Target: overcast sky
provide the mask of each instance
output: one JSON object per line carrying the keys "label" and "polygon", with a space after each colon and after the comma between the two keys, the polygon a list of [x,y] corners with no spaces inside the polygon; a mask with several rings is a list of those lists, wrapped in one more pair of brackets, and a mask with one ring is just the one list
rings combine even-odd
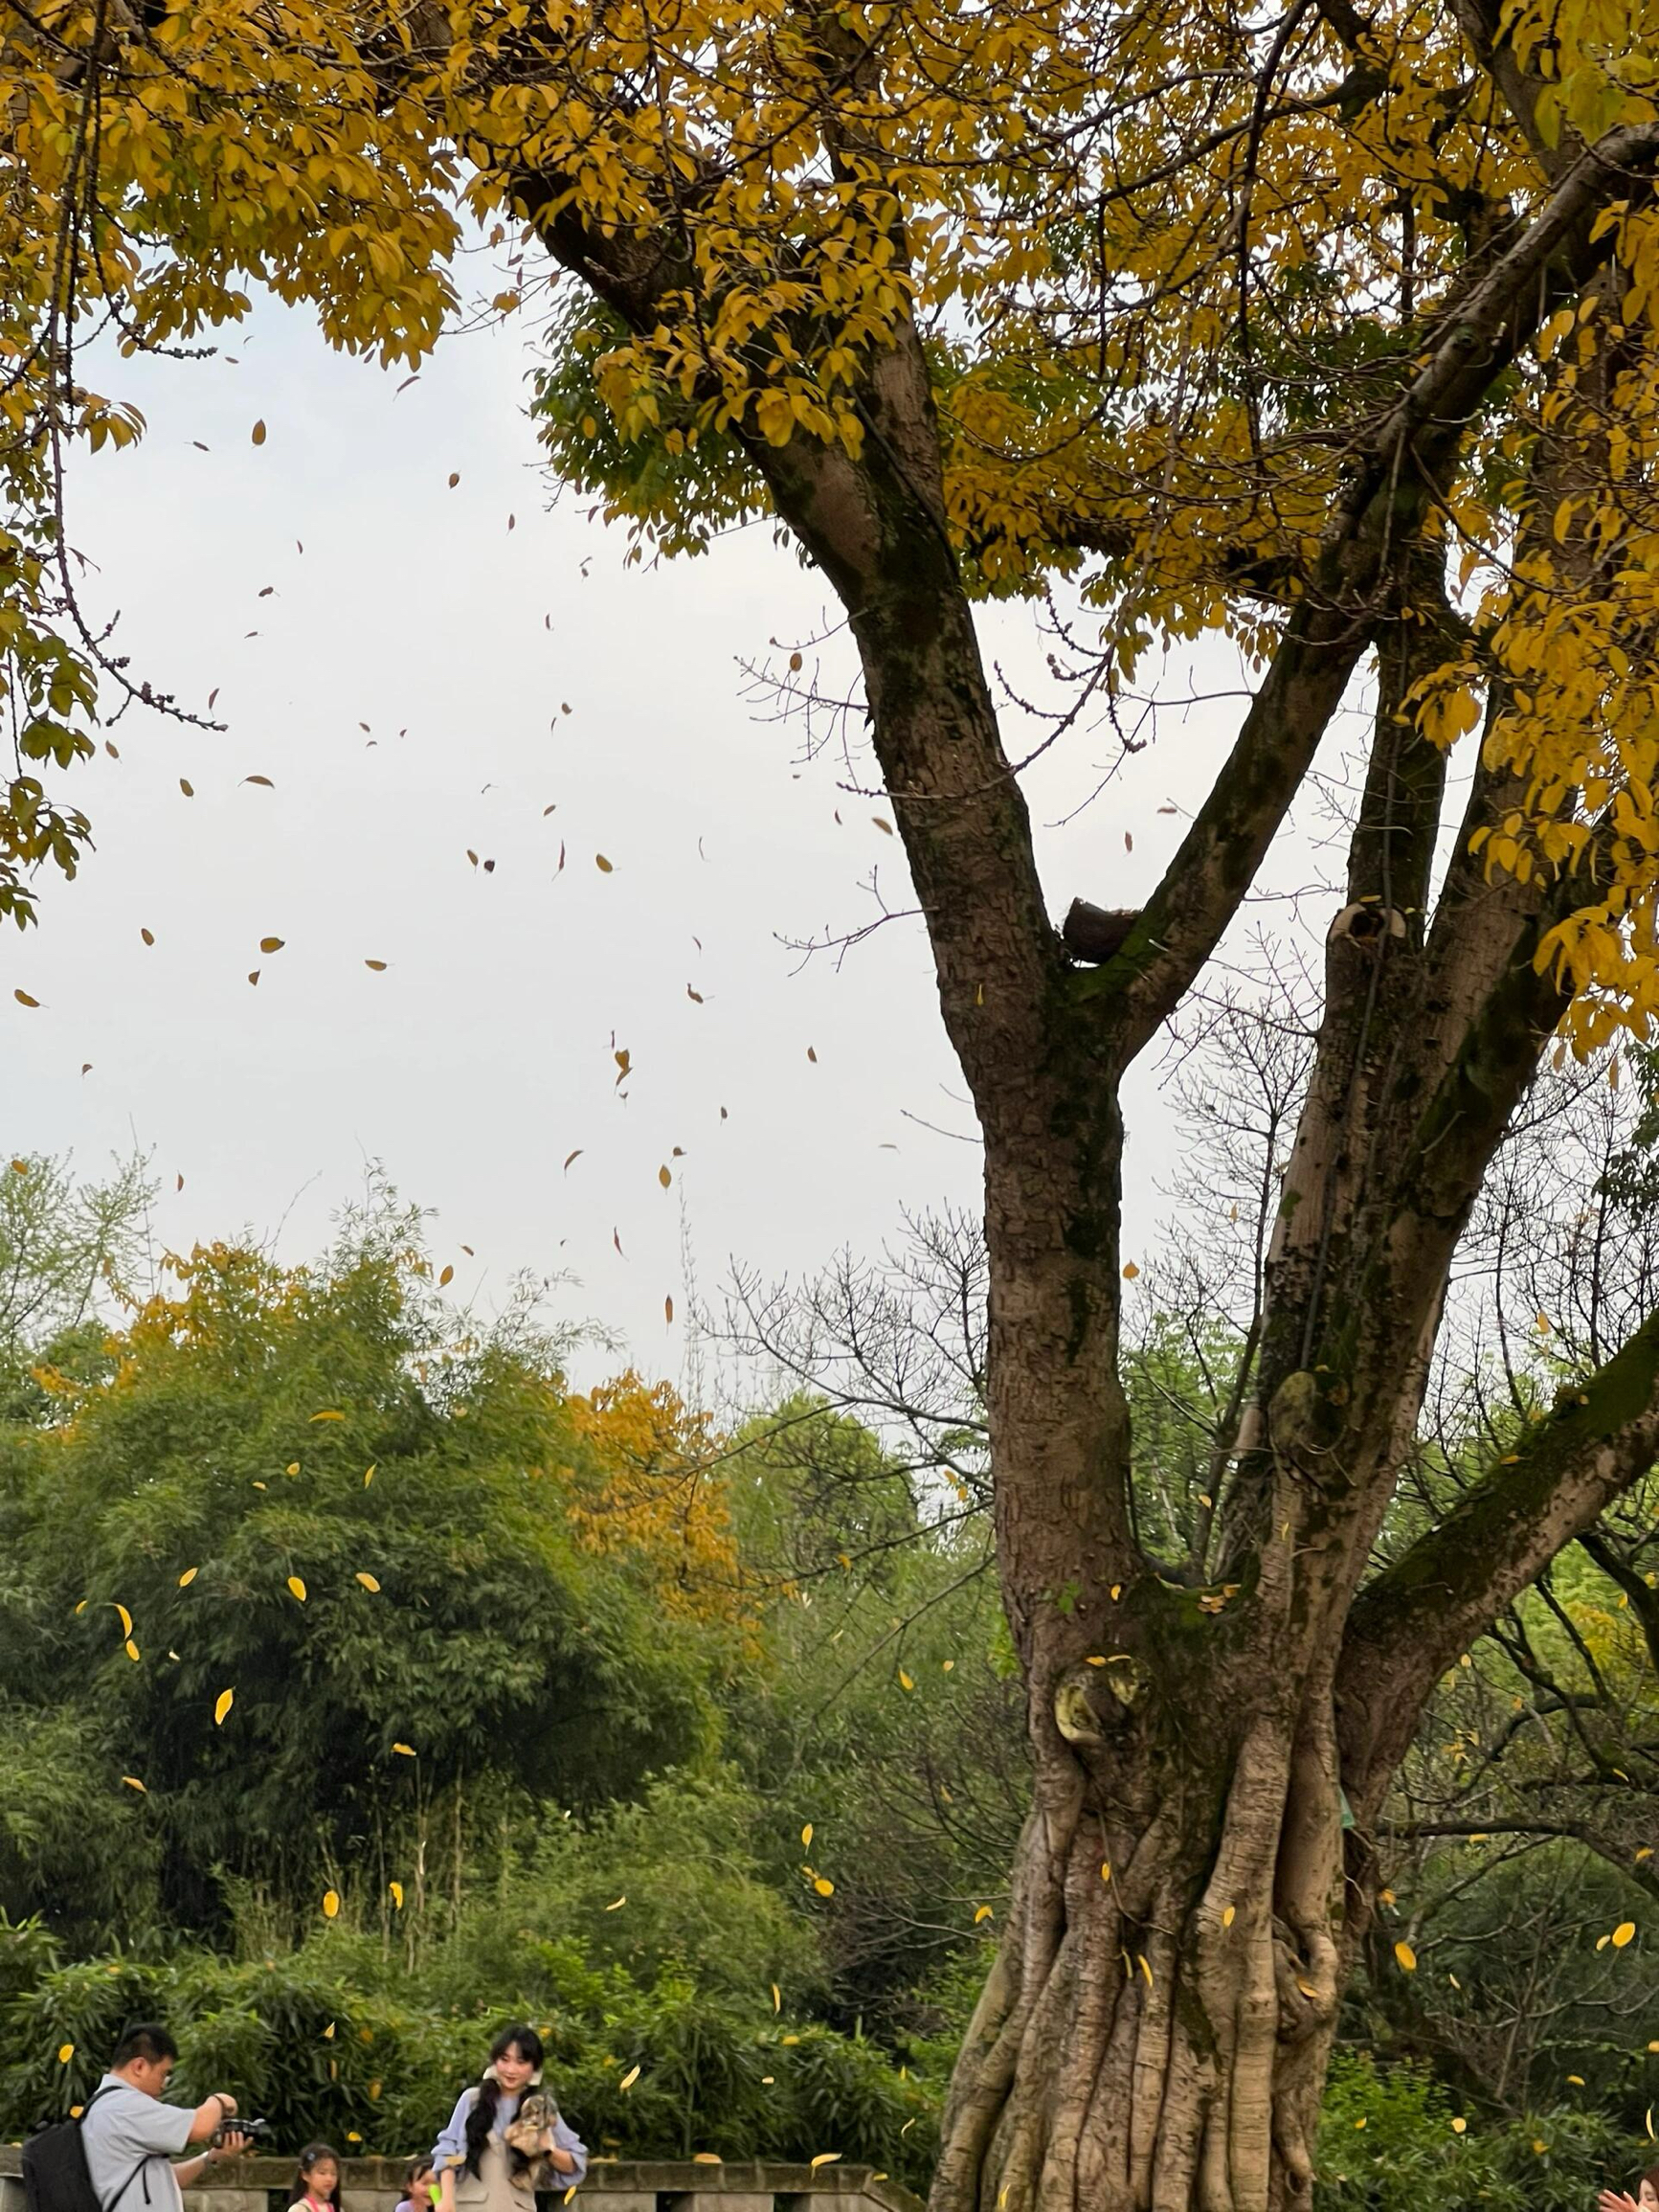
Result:
{"label": "overcast sky", "polygon": [[[120,751],[64,783],[93,818],[98,847],[72,887],[46,884],[40,930],[0,939],[6,1147],[73,1150],[88,1169],[137,1140],[164,1180],[155,1233],[174,1247],[248,1229],[294,1259],[313,1253],[376,1157],[410,1199],[435,1209],[434,1252],[486,1311],[518,1268],[574,1274],[556,1310],[611,1327],[647,1371],[681,1372],[682,1208],[705,1297],[735,1255],[772,1275],[813,1269],[841,1243],[874,1252],[908,1207],[975,1199],[980,1162],[971,1134],[918,927],[895,921],[845,959],[802,960],[785,942],[867,920],[872,868],[892,906],[908,904],[900,849],[834,751],[804,759],[804,733],[747,700],[743,667],[820,629],[827,594],[762,528],[655,572],[624,568],[625,540],[550,491],[525,411],[526,340],[512,328],[448,340],[415,384],[328,352],[303,319],[265,305],[217,361],[115,364],[106,389],[144,407],[149,432],[137,451],[81,462],[73,484],[72,535],[98,564],[87,603],[112,612],[135,672],[229,725],[215,735],[132,712],[111,734]],[[1072,895],[1136,904],[1175,847],[1241,710],[1229,699],[1177,718],[1077,820],[1056,826],[1117,758],[1109,732],[1076,734],[1029,778],[1045,882],[1057,916]],[[1129,1246],[1151,1235],[1178,1136],[1147,1071],[1132,1091]],[[1041,688],[1046,642],[1024,608],[987,616],[987,648],[1023,691]],[[1200,665],[1205,685],[1236,681],[1220,652]]]}

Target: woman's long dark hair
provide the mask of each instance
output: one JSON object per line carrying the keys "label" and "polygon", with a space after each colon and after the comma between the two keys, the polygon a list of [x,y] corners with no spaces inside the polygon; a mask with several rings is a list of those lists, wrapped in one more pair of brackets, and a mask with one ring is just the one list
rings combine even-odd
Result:
{"label": "woman's long dark hair", "polygon": [[329,2144],[318,2141],[306,2145],[300,2155],[294,2191],[295,2200],[301,2200],[310,2194],[310,2176],[316,2165],[325,2159],[333,2161],[335,2169],[335,2184],[326,2201],[340,2212],[342,2162],[339,2153]]}
{"label": "woman's long dark hair", "polygon": [[[500,2083],[489,2077],[482,2083],[479,2094],[465,2123],[466,2155],[464,2168],[475,2179],[480,2176],[483,2154],[492,2132],[501,2093]],[[490,2047],[490,2062],[492,2065],[516,2046],[520,2055],[535,2070],[540,2070],[544,2056],[543,2042],[533,2027],[520,2022],[503,2029]]]}

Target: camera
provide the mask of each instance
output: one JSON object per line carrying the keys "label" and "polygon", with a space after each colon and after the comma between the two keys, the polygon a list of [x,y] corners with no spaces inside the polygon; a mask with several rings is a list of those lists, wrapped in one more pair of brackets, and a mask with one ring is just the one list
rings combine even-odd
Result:
{"label": "camera", "polygon": [[213,2148],[222,2147],[227,2135],[239,2135],[247,2138],[250,2145],[256,2147],[269,2141],[275,2133],[274,2124],[263,2118],[248,2119],[233,2116],[222,2124],[210,2139]]}

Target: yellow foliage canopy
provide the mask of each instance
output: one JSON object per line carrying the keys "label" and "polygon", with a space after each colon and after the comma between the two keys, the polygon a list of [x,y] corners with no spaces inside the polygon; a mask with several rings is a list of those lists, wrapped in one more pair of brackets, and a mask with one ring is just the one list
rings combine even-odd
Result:
{"label": "yellow foliage canopy", "polygon": [[[945,489],[937,525],[982,589],[1025,591],[1065,571],[1101,609],[1101,688],[1118,692],[1155,642],[1225,629],[1258,665],[1319,578],[1358,455],[1393,441],[1394,525],[1428,555],[1415,618],[1444,631],[1448,649],[1412,702],[1428,738],[1481,740],[1513,785],[1503,819],[1483,824],[1491,868],[1523,878],[1595,849],[1595,890],[1542,948],[1575,982],[1581,1044],[1648,1018],[1659,980],[1659,682],[1649,651],[1659,564],[1651,491],[1658,420],[1655,0],[1517,0],[1456,13],[1413,0],[1303,0],[1271,21],[1230,0],[3,0],[0,67],[11,100],[0,222],[0,435],[9,516],[0,542],[0,642],[24,766],[0,811],[0,911],[29,918],[28,872],[46,859],[72,872],[86,824],[48,800],[39,770],[86,753],[96,688],[132,682],[81,629],[54,490],[65,445],[124,445],[143,429],[130,408],[82,384],[78,345],[106,317],[133,347],[188,339],[244,315],[252,283],[313,306],[330,343],[394,362],[420,359],[459,303],[452,260],[469,220],[522,239],[498,312],[527,306],[566,269],[546,435],[556,464],[670,544],[773,502],[796,454],[864,452],[887,359],[919,330],[934,385]],[[1488,366],[1447,458],[1427,466],[1415,440],[1451,386],[1448,366]]]}

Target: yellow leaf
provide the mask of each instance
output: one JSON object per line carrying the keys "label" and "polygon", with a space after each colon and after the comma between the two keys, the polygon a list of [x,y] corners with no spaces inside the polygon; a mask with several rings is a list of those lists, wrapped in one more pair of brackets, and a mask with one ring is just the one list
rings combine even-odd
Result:
{"label": "yellow leaf", "polygon": [[325,1410],[312,1414],[309,1418],[311,1423],[326,1421],[343,1421],[346,1417],[342,1411],[331,1410]]}
{"label": "yellow leaf", "polygon": [[1122,1274],[1125,1280],[1133,1280],[1137,1278],[1140,1271],[1137,1264],[1132,1261],[1123,1265]]}
{"label": "yellow leaf", "polygon": [[694,2153],[692,2162],[701,2163],[718,2164],[723,2162],[719,2155],[706,2152]]}
{"label": "yellow leaf", "polygon": [[259,949],[262,954],[273,954],[284,948],[284,940],[275,936],[269,936],[259,939]]}
{"label": "yellow leaf", "polygon": [[395,1754],[413,1757],[416,1756],[415,1749],[411,1745],[401,1741],[395,1741],[391,1748]]}
{"label": "yellow leaf", "polygon": [[1624,1921],[1612,1932],[1611,1941],[1614,1949],[1623,1949],[1630,1943],[1636,1934],[1636,1924],[1632,1921]]}
{"label": "yellow leaf", "polygon": [[809,1822],[803,1826],[800,1836],[800,1840],[803,1847],[810,1846],[814,1833],[813,1823]]}
{"label": "yellow leaf", "polygon": [[617,1910],[625,1905],[627,1901],[626,1893],[623,1893],[610,1905],[603,1908],[608,1912]]}
{"label": "yellow leaf", "polygon": [[669,1296],[664,1298],[664,1317],[666,1325],[672,1325],[674,1315],[673,1298]]}
{"label": "yellow leaf", "polygon": [[126,1775],[122,1777],[123,1784],[139,1794],[147,1794],[144,1782],[136,1776]]}
{"label": "yellow leaf", "polygon": [[1566,2078],[1567,2083],[1572,2086],[1584,2087],[1584,2078],[1574,2074],[1569,2074]]}
{"label": "yellow leaf", "polygon": [[191,1567],[185,1570],[178,1579],[178,1587],[182,1589],[189,1587],[196,1577],[199,1571],[199,1568]]}
{"label": "yellow leaf", "polygon": [[40,1002],[21,988],[15,988],[13,992],[14,1001],[27,1008],[38,1009]]}
{"label": "yellow leaf", "polygon": [[902,1667],[898,1673],[898,1680],[902,1688],[908,1692],[913,1690],[914,1682],[912,1679]]}
{"label": "yellow leaf", "polygon": [[1455,2133],[1462,2134],[1467,2131],[1468,2124],[1467,2119],[1461,2116],[1456,2116],[1451,2119],[1450,2124],[1452,2130]]}
{"label": "yellow leaf", "polygon": [[325,1917],[331,1920],[338,1915],[340,1908],[340,1899],[336,1890],[330,1889],[325,1893],[322,1907]]}
{"label": "yellow leaf", "polygon": [[1111,1879],[1111,1869],[1110,1862],[1103,1862],[1100,1872],[1102,1883],[1110,1883]]}
{"label": "yellow leaf", "polygon": [[380,973],[386,972],[389,963],[383,959],[366,959],[364,963],[367,968],[373,972]]}
{"label": "yellow leaf", "polygon": [[1394,1945],[1394,1954],[1401,1970],[1408,1973],[1415,1971],[1417,1966],[1416,1954],[1411,1945],[1401,1938]]}
{"label": "yellow leaf", "polygon": [[603,853],[595,854],[595,866],[602,872],[608,873],[613,871],[613,864]]}
{"label": "yellow leaf", "polygon": [[631,2088],[638,2079],[640,2071],[640,2065],[636,2063],[618,2082],[618,2088],[624,2091]]}
{"label": "yellow leaf", "polygon": [[814,1878],[813,1886],[818,1894],[826,1898],[834,1894],[835,1885],[829,1878],[819,1875]]}
{"label": "yellow leaf", "polygon": [[1149,1964],[1144,1954],[1137,1954],[1137,1963],[1146,1980],[1149,1987],[1153,1986],[1153,1975]]}
{"label": "yellow leaf", "polygon": [[389,1894],[394,1908],[401,1910],[404,1903],[404,1891],[402,1884],[394,1880],[389,1883]]}
{"label": "yellow leaf", "polygon": [[666,1189],[671,1186],[672,1179],[670,1169],[664,1164],[660,1166],[658,1178],[661,1186]]}
{"label": "yellow leaf", "polygon": [[1230,1904],[1223,1908],[1222,1916],[1222,1922],[1223,1929],[1229,1929],[1233,1923],[1236,1916],[1236,1907]]}
{"label": "yellow leaf", "polygon": [[366,1571],[358,1571],[354,1578],[362,1587],[372,1593],[378,1593],[382,1586],[372,1574]]}
{"label": "yellow leaf", "polygon": [[130,1636],[125,1640],[123,1648],[130,1660],[138,1661],[141,1656],[139,1648]]}
{"label": "yellow leaf", "polygon": [[303,1579],[297,1575],[292,1575],[287,1578],[286,1587],[296,1599],[302,1603],[305,1602],[307,1594],[306,1587]]}
{"label": "yellow leaf", "polygon": [[446,1264],[438,1277],[438,1288],[444,1288],[454,1279],[454,1270],[453,1265]]}
{"label": "yellow leaf", "polygon": [[75,2046],[72,2043],[65,2043],[59,2048],[57,2055],[59,2065],[68,2065],[74,2056]]}
{"label": "yellow leaf", "polygon": [[323,2032],[324,2040],[333,2040],[336,2032],[335,2022],[330,2021]]}
{"label": "yellow leaf", "polygon": [[292,1478],[300,1473],[301,1463],[297,1460],[286,1465],[285,1473]]}
{"label": "yellow leaf", "polygon": [[781,1998],[779,1985],[774,1982],[771,1986],[771,1991],[774,2014],[780,2013],[781,2005]]}
{"label": "yellow leaf", "polygon": [[213,1713],[215,1726],[221,1725],[232,1708],[235,1695],[234,1689],[226,1689],[220,1693],[215,1703]]}
{"label": "yellow leaf", "polygon": [[364,1486],[368,1487],[376,1471],[377,1463],[371,1463],[365,1473],[363,1479]]}
{"label": "yellow leaf", "polygon": [[132,1615],[123,1605],[116,1602],[115,1607],[122,1624],[123,1637],[131,1638],[133,1627]]}
{"label": "yellow leaf", "polygon": [[827,2153],[815,2156],[810,2161],[811,2168],[815,2170],[829,2163],[838,2162],[841,2155],[838,2153]]}
{"label": "yellow leaf", "polygon": [[975,1926],[994,1916],[993,1908],[988,1905],[980,1905],[975,1912],[974,1919]]}
{"label": "yellow leaf", "polygon": [[251,441],[256,446],[261,446],[266,440],[266,425],[262,418],[256,421],[251,434]]}

